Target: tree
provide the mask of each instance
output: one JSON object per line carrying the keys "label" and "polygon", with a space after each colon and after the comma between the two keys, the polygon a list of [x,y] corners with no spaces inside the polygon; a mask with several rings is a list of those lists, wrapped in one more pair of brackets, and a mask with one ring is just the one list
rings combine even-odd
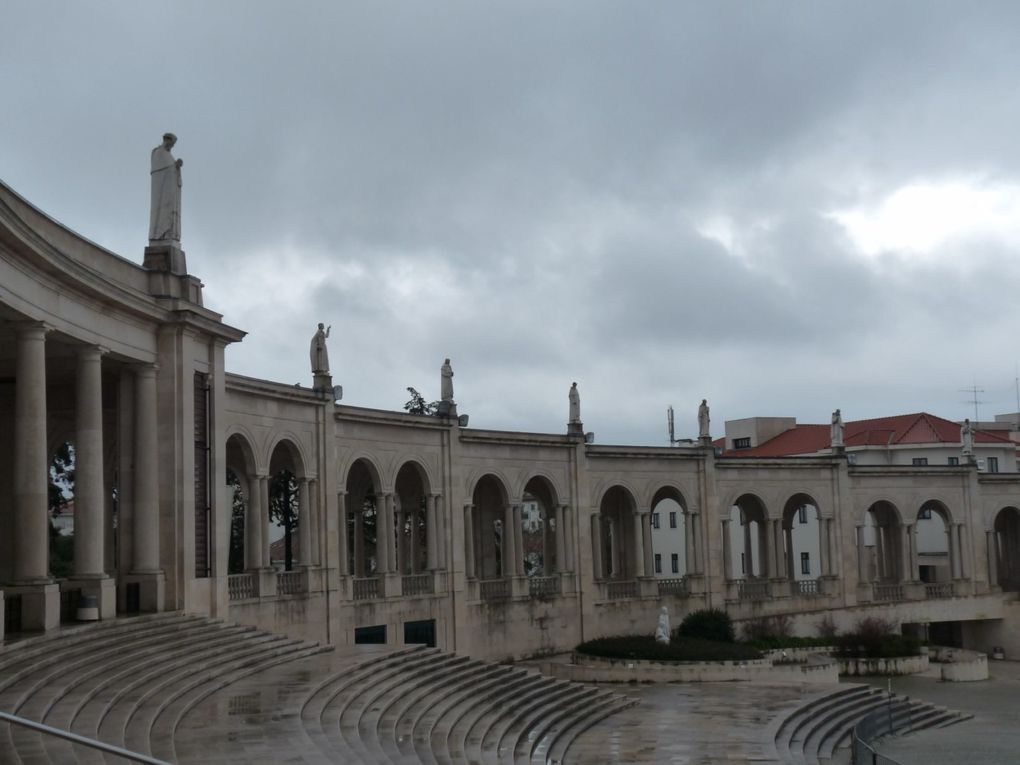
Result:
{"label": "tree", "polygon": [[74,495],[75,479],[75,450],[70,442],[65,442],[57,448],[50,465],[48,487],[48,508],[51,519],[49,525],[49,566],[51,575],[57,578],[65,578],[73,574],[73,536],[61,535],[52,520]]}
{"label": "tree", "polygon": [[240,482],[234,471],[228,470],[226,483],[231,492],[232,504],[228,564],[228,574],[235,574],[242,573],[245,568],[244,544],[245,546],[245,503]]}
{"label": "tree", "polygon": [[[284,527],[285,570],[290,571],[293,566],[293,531],[298,528],[299,521],[298,514],[298,489],[297,482],[293,474],[287,470],[281,470],[273,476],[270,482],[270,520]],[[303,550],[299,553],[307,558],[309,551]]]}
{"label": "tree", "polygon": [[404,404],[404,409],[411,414],[426,416],[434,416],[437,412],[439,408],[439,402],[437,401],[426,403],[423,396],[413,387],[408,387],[407,390],[411,396],[410,400]]}

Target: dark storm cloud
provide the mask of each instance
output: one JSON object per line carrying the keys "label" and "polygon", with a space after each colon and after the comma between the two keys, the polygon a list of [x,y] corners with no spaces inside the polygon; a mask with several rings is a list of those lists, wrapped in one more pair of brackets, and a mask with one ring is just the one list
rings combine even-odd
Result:
{"label": "dark storm cloud", "polygon": [[266,3],[234,2],[62,4],[7,3],[2,13],[9,34],[0,53],[5,109],[0,114],[0,176],[45,211],[127,257],[141,257],[148,211],[147,153],[167,128],[177,133],[184,166],[184,243],[191,266],[207,284],[207,302],[252,335],[227,355],[232,369],[291,382],[306,378],[304,349],[317,320],[335,325],[330,341],[350,403],[399,408],[407,385],[435,388],[441,358],[454,357],[459,395],[476,423],[526,429],[560,429],[570,380],[580,380],[587,421],[599,423],[600,440],[661,440],[661,410],[672,401],[690,429],[697,400],[708,395],[716,419],[778,412],[823,422],[835,405],[876,415],[925,408],[958,417],[955,389],[972,378],[1013,370],[1000,348],[1013,329],[1007,306],[1020,281],[1014,244],[992,236],[956,237],[918,258],[893,252],[865,257],[832,212],[873,206],[907,183],[962,178],[1020,189],[1020,102],[1015,98],[1020,7],[1003,1],[964,8],[958,2],[810,3]]}

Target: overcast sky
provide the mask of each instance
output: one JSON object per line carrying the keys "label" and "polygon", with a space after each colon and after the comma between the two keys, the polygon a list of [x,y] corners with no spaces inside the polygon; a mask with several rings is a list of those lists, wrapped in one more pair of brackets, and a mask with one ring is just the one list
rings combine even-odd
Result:
{"label": "overcast sky", "polygon": [[665,443],[667,405],[675,405],[678,436],[695,436],[697,404],[707,397],[716,435],[726,420],[765,414],[825,423],[836,406],[848,420],[925,410],[957,420],[975,413],[963,388],[979,386],[980,418],[1016,410],[1017,320],[1020,280],[1020,2],[520,2],[29,2],[6,0],[0,8],[0,178],[48,214],[105,247],[140,263],[148,227],[149,153],[166,130],[180,137],[173,153],[184,160],[182,239],[190,271],[205,282],[205,304],[250,335],[226,352],[229,371],[309,386],[308,344],[318,321],[331,324],[330,365],[347,404],[400,410],[410,385],[437,399],[442,358],[452,357],[457,404],[476,427],[564,432],[570,382],[578,381],[585,427],[602,443]]}

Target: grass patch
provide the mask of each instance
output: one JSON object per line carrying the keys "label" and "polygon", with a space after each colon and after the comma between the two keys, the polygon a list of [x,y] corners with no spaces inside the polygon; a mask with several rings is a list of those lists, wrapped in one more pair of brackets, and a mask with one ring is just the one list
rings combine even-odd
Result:
{"label": "grass patch", "polygon": [[579,653],[611,659],[665,661],[727,661],[754,660],[763,658],[760,651],[748,645],[708,640],[699,638],[676,637],[668,644],[659,643],[651,636],[613,636],[595,639],[581,644],[575,648]]}

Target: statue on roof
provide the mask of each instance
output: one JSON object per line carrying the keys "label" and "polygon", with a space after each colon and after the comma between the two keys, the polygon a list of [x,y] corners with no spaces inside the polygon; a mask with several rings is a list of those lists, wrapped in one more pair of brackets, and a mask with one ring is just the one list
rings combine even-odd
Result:
{"label": "statue on roof", "polygon": [[324,327],[324,323],[319,322],[317,330],[310,343],[310,360],[313,374],[329,375],[329,366],[328,353],[326,345],[326,340],[329,336],[331,327]]}
{"label": "statue on roof", "polygon": [[173,157],[171,151],[178,138],[172,133],[165,133],[161,144],[152,150],[150,175],[151,181],[151,197],[149,239],[150,244],[165,244],[169,243],[179,245],[181,237],[181,190],[182,184],[181,169],[183,161]]}
{"label": "statue on roof", "polygon": [[698,414],[699,438],[704,439],[710,439],[710,411],[707,403],[707,399],[703,399],[698,409]]}
{"label": "statue on roof", "polygon": [[974,433],[973,428],[968,417],[961,427],[961,434],[962,454],[966,456],[974,456]]}
{"label": "statue on roof", "polygon": [[453,378],[454,374],[452,368],[449,358],[446,358],[441,368],[441,402],[454,403],[453,382]]}
{"label": "statue on roof", "polygon": [[832,413],[831,424],[831,446],[834,448],[844,446],[844,424],[839,407]]}
{"label": "statue on roof", "polygon": [[580,414],[580,404],[579,393],[576,382],[573,382],[568,394],[569,410],[569,417],[568,422],[571,424],[577,424],[581,423]]}

